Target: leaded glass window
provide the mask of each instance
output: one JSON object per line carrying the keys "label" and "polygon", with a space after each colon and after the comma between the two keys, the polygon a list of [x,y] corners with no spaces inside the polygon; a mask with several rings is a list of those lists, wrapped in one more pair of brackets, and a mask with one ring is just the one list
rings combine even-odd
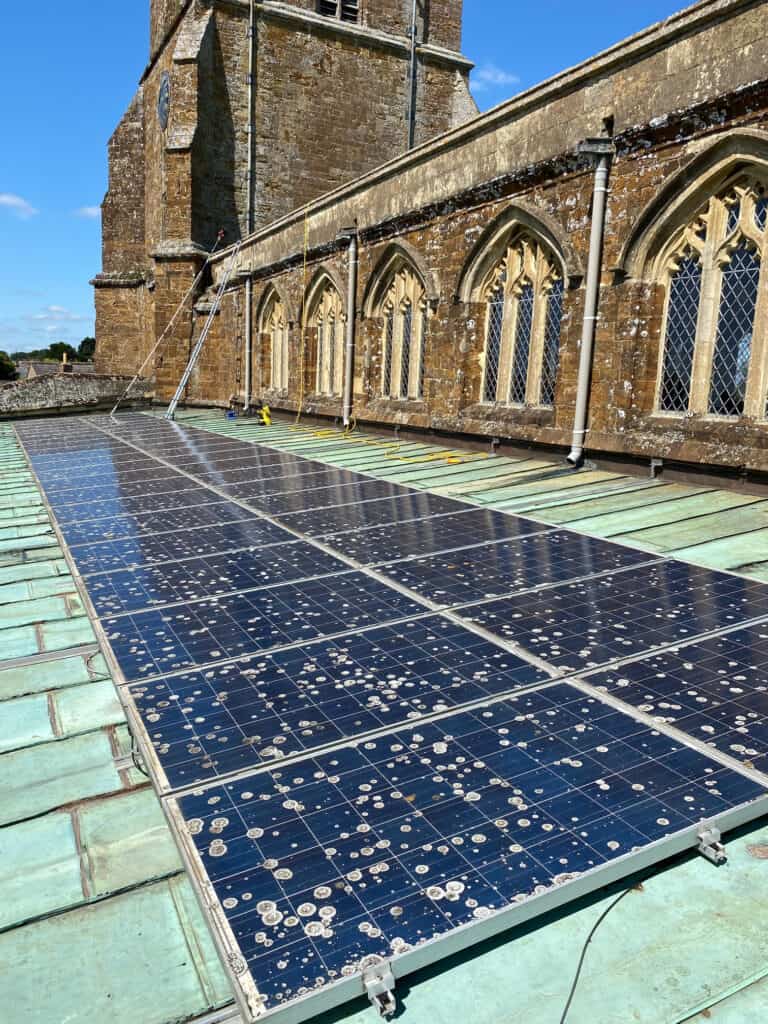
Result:
{"label": "leaded glass window", "polygon": [[400,392],[401,396],[406,396],[409,392],[411,357],[411,349],[413,329],[413,309],[410,301],[406,300],[402,312],[401,379]]}
{"label": "leaded glass window", "polygon": [[525,283],[521,289],[517,299],[517,311],[510,395],[511,402],[515,404],[525,404],[534,313],[534,289],[530,283]]}
{"label": "leaded glass window", "polygon": [[284,307],[277,294],[273,293],[265,306],[261,322],[261,333],[269,339],[270,353],[270,376],[269,387],[273,390],[283,391],[288,389],[289,373],[288,326]]}
{"label": "leaded glass window", "polygon": [[344,330],[345,320],[341,297],[335,286],[328,282],[312,304],[310,315],[310,324],[315,324],[317,340],[316,389],[318,394],[330,396],[340,396],[343,388]]}
{"label": "leaded glass window", "polygon": [[394,309],[390,307],[386,312],[385,319],[384,352],[383,350],[383,373],[382,390],[384,395],[389,395],[391,392],[392,368],[395,322],[395,316]]}
{"label": "leaded glass window", "polygon": [[484,402],[517,405],[550,406],[554,403],[564,305],[564,286],[559,263],[545,246],[526,234],[515,234],[512,238],[502,259],[493,269],[482,290],[486,303],[486,338],[481,396]]}
{"label": "leaded glass window", "polygon": [[761,183],[741,177],[710,199],[691,222],[678,231],[660,257],[660,267],[666,279],[667,297],[657,396],[657,410],[664,414],[766,418],[766,334],[756,335],[755,326],[761,319],[761,276],[768,224],[768,205]]}
{"label": "leaded glass window", "polygon": [[384,324],[382,343],[382,367],[381,390],[382,396],[397,399],[420,399],[423,393],[423,385],[427,307],[425,289],[417,275],[407,265],[403,265],[393,274],[385,293],[381,308]]}
{"label": "leaded glass window", "polygon": [[747,244],[742,243],[732,256],[723,276],[718,327],[714,353],[709,402],[709,412],[716,415],[739,416],[743,414],[745,402],[761,262]]}
{"label": "leaded glass window", "polygon": [[504,290],[500,285],[491,295],[488,301],[488,318],[484,391],[484,402],[496,402],[498,387],[504,313]]}
{"label": "leaded glass window", "polygon": [[689,256],[680,261],[680,266],[671,274],[667,334],[659,402],[661,410],[667,412],[686,412],[689,405],[694,354],[702,278],[701,264],[697,257]]}
{"label": "leaded glass window", "polygon": [[562,325],[564,301],[564,284],[562,279],[557,279],[554,283],[549,294],[541,378],[540,405],[554,407],[556,383],[559,368],[560,350],[560,341]]}

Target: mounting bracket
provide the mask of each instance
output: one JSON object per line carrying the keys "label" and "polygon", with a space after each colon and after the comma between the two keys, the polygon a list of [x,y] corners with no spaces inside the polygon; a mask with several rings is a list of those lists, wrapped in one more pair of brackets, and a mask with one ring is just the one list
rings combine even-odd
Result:
{"label": "mounting bracket", "polygon": [[365,991],[371,1003],[380,1017],[387,1019],[395,1013],[396,1007],[396,1000],[394,995],[395,979],[390,963],[377,957],[368,959],[363,967],[362,978]]}
{"label": "mounting bracket", "polygon": [[727,862],[727,856],[725,848],[721,841],[721,832],[714,823],[703,822],[697,834],[699,842],[697,849],[706,859],[717,866],[721,866]]}

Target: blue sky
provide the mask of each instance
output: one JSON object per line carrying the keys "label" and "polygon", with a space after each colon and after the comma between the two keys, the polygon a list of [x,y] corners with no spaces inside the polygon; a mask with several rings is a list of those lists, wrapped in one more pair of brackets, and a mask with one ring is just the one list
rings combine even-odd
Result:
{"label": "blue sky", "polygon": [[[26,350],[62,340],[76,343],[93,332],[93,297],[88,281],[100,268],[100,227],[98,211],[107,183],[106,143],[132,95],[146,61],[149,0],[126,0],[96,4],[91,0],[40,0],[33,4],[6,4],[3,14],[4,55],[0,65],[0,122],[4,136],[0,152],[0,350]],[[501,0],[465,0],[464,52],[477,63],[473,89],[480,108],[485,110],[683,7],[682,0],[548,0],[532,4]]]}

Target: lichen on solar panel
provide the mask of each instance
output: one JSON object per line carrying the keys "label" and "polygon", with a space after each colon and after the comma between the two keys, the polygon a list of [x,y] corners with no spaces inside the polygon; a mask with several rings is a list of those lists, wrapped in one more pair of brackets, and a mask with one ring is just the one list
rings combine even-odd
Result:
{"label": "lichen on solar panel", "polygon": [[464,926],[488,921],[667,837],[694,828],[703,819],[764,796],[764,787],[564,683],[484,707],[257,773],[177,799],[187,838],[212,885],[229,930],[268,1011],[359,973],[367,956],[390,960],[455,933]]}

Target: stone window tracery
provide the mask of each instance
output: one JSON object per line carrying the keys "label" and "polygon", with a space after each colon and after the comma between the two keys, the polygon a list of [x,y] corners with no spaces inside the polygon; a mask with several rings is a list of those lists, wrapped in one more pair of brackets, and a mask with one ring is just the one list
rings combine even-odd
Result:
{"label": "stone window tracery", "polygon": [[262,319],[261,333],[268,336],[270,340],[270,388],[274,390],[283,391],[288,389],[289,371],[288,323],[284,307],[277,294],[273,294],[266,305]]}
{"label": "stone window tracery", "polygon": [[319,395],[340,396],[343,390],[345,318],[341,298],[338,291],[332,284],[328,283],[316,303],[311,320],[317,330],[317,347],[316,388]]}
{"label": "stone window tracery", "polygon": [[553,406],[560,354],[560,338],[563,314],[564,284],[558,262],[545,246],[528,233],[514,235],[500,260],[487,277],[480,294],[487,307],[485,352],[481,399],[484,403],[497,403],[516,406]]}
{"label": "stone window tracery", "polygon": [[768,243],[768,200],[762,183],[743,177],[713,196],[699,214],[674,235],[659,261],[660,274],[667,289],[655,408],[661,414],[766,418],[767,350],[764,330],[756,329],[765,322],[765,302],[762,296],[763,259]]}
{"label": "stone window tracery", "polygon": [[428,311],[427,296],[423,285],[418,276],[407,266],[401,266],[394,274],[382,300],[380,314],[384,322],[382,342],[382,373],[381,392],[383,397],[399,399],[420,399],[423,395],[424,345]]}

